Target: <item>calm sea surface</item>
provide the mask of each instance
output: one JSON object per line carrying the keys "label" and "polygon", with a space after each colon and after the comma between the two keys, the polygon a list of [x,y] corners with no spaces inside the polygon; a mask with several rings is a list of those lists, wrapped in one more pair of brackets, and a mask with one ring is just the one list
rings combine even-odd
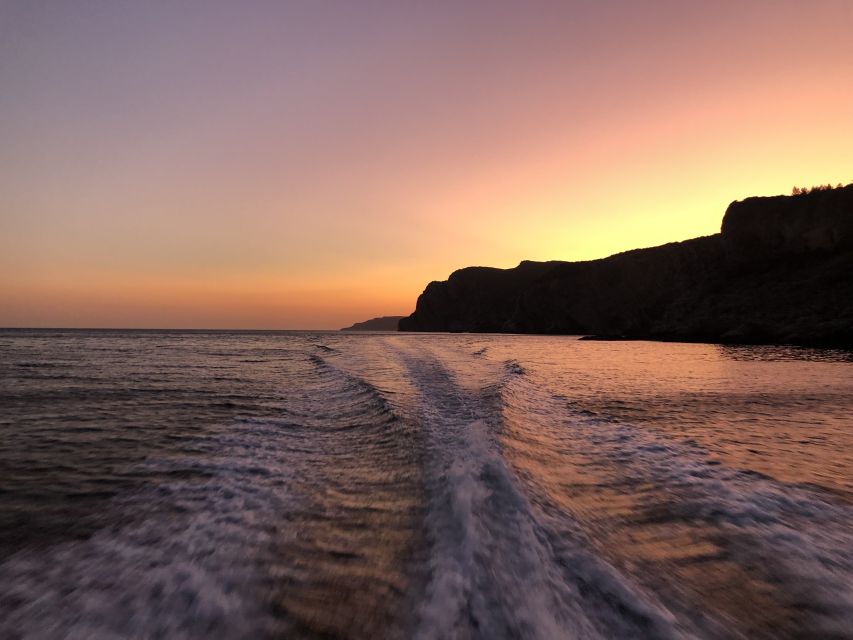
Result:
{"label": "calm sea surface", "polygon": [[570,337],[303,333],[57,331],[0,331],[0,638],[486,638],[853,638],[853,357],[843,352],[640,342],[582,342]]}

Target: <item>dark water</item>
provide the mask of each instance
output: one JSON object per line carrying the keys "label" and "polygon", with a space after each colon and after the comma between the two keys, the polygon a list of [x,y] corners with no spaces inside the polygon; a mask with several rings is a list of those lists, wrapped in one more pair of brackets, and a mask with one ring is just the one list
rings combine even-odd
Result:
{"label": "dark water", "polygon": [[581,342],[567,337],[304,333],[6,332],[0,332],[0,632],[2,638],[300,638],[853,638],[853,361],[841,352],[678,344]]}

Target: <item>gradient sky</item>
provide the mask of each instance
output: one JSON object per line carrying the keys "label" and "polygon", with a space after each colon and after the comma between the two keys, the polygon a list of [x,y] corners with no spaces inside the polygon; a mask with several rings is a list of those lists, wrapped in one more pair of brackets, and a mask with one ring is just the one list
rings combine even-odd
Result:
{"label": "gradient sky", "polygon": [[369,2],[0,0],[0,326],[276,328],[336,328],[380,314],[409,314],[425,284],[466,265],[515,266],[521,259],[587,259],[716,232],[728,202],[752,195],[789,193],[793,186],[853,181],[853,1],[757,1]]}

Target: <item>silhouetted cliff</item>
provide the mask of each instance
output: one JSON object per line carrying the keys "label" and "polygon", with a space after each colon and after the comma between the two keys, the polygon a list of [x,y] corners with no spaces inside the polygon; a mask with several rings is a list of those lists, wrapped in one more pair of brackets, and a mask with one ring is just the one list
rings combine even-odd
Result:
{"label": "silhouetted cliff", "polygon": [[402,317],[400,316],[384,316],[361,322],[356,323],[349,327],[343,328],[340,331],[396,331],[398,328],[398,324]]}
{"label": "silhouetted cliff", "polygon": [[419,298],[414,314],[400,321],[400,330],[590,334],[617,337],[723,342],[769,342],[853,347],[853,185],[801,195],[751,198],[731,204],[725,214],[721,234],[618,254],[604,259],[582,262],[524,262],[510,270],[471,266],[453,273],[446,282],[431,282]]}

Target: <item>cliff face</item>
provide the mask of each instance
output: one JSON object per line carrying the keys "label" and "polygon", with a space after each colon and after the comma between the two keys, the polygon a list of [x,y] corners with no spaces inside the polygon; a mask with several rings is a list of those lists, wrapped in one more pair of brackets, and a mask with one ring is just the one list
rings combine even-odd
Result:
{"label": "cliff face", "polygon": [[853,185],[843,188],[788,197],[752,198],[729,205],[720,234],[616,255],[604,259],[585,262],[523,262],[513,270],[473,267],[454,272],[447,281],[430,283],[419,298],[414,314],[400,321],[400,330],[592,334],[627,337],[731,342],[775,342],[853,346]]}

